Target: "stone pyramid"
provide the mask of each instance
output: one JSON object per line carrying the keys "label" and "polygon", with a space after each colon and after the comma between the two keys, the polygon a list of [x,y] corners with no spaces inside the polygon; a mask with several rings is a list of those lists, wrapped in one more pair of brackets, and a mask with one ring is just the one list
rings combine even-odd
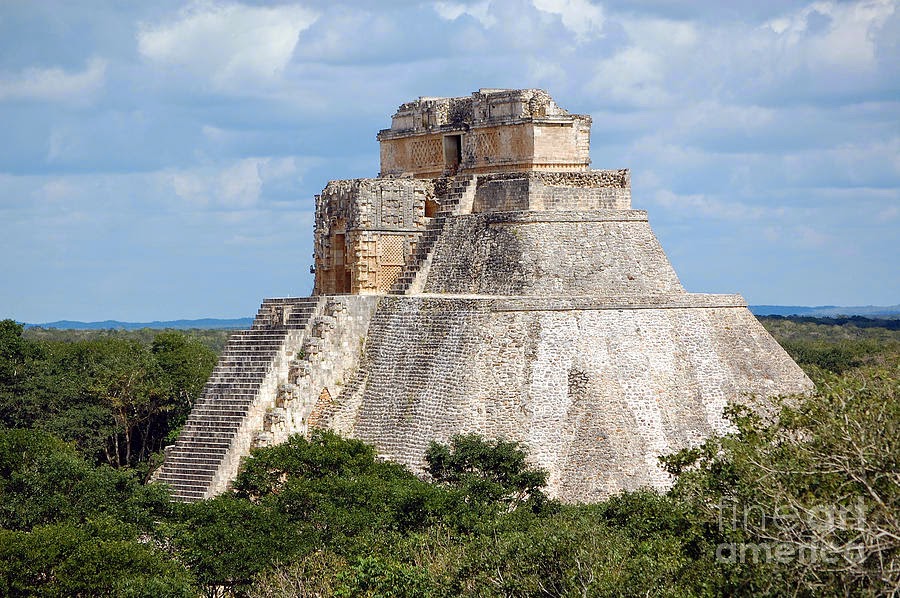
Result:
{"label": "stone pyramid", "polygon": [[284,441],[289,435],[323,427],[375,444],[381,455],[421,471],[427,444],[470,432],[524,442],[535,464],[549,471],[549,493],[566,501],[594,501],[623,490],[648,486],[664,488],[670,483],[656,458],[727,430],[723,409],[729,403],[809,391],[813,384],[757,321],[740,296],[686,293],[651,229],[646,212],[632,209],[628,170],[589,170],[590,117],[566,113],[543,90],[482,90],[461,98],[423,98],[401,105],[389,128],[379,132],[382,171],[379,178],[331,181],[316,199],[314,297],[265,300],[251,330],[234,334],[177,442],[156,477],[169,483],[177,500],[196,500],[225,491],[251,448]]}

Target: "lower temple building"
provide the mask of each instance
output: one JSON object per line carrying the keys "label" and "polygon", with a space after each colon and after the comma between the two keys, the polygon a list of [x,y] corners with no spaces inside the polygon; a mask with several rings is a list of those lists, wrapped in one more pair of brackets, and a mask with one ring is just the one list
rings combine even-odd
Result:
{"label": "lower temple building", "polygon": [[428,443],[471,432],[523,442],[534,464],[549,471],[548,494],[569,502],[599,500],[617,492],[645,487],[665,488],[671,481],[658,464],[658,456],[694,445],[730,427],[722,412],[726,405],[811,390],[811,381],[756,320],[740,295],[686,293],[650,227],[646,211],[632,209],[629,171],[589,169],[590,117],[566,113],[542,90],[480,90],[467,98],[423,98],[400,106],[389,129],[379,132],[382,172],[378,178],[331,181],[316,199],[314,293],[311,297],[266,299],[250,329],[233,334],[176,443],[168,449],[156,479],[169,483],[175,500],[200,500],[225,491],[252,448],[282,442],[290,435],[321,427],[374,444],[381,455],[421,472]]}

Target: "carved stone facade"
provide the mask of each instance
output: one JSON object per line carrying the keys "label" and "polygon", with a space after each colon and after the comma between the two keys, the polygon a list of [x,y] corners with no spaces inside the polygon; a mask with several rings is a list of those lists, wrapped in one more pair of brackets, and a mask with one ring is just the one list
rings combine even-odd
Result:
{"label": "carved stone facade", "polygon": [[568,114],[540,90],[482,90],[467,98],[425,98],[400,106],[390,129],[381,132],[382,178],[331,181],[316,200],[314,297],[266,299],[251,330],[235,333],[157,478],[170,483],[177,500],[196,500],[223,492],[251,448],[284,441],[289,435],[324,427],[374,444],[381,455],[421,472],[427,444],[471,432],[523,442],[533,462],[549,472],[548,493],[566,501],[593,501],[627,489],[668,486],[670,480],[658,464],[657,456],[700,443],[709,435],[727,431],[724,406],[810,390],[812,383],[751,314],[741,296],[687,293],[650,227],[646,212],[632,209],[628,170],[587,170],[590,118]]}
{"label": "carved stone facade", "polygon": [[589,151],[591,117],[584,115],[573,115],[562,109],[543,90],[500,90],[482,89],[469,97],[449,98],[423,98],[401,105],[392,120],[392,127],[378,132],[381,149],[381,175],[405,175],[427,178],[458,174],[475,174],[491,172],[558,171],[587,170],[590,164]]}
{"label": "carved stone facade", "polygon": [[314,293],[318,295],[351,293],[358,294],[387,292],[396,281],[413,250],[426,225],[426,208],[434,199],[434,186],[433,182],[414,179],[387,179],[332,180],[316,199],[315,246],[315,280]]}

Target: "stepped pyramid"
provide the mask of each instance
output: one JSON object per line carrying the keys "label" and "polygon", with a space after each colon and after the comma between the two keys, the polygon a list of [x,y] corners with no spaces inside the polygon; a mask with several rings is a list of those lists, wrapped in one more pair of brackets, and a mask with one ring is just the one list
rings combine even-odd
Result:
{"label": "stepped pyramid", "polygon": [[382,172],[378,178],[331,181],[316,199],[314,297],[265,300],[250,331],[234,333],[176,444],[169,448],[157,479],[169,483],[176,500],[198,500],[225,491],[252,447],[282,442],[290,435],[322,427],[375,444],[381,455],[421,471],[428,442],[470,432],[524,442],[535,464],[549,471],[549,493],[567,501],[594,501],[623,490],[649,486],[665,488],[670,482],[656,458],[729,429],[722,410],[729,403],[811,390],[811,382],[755,319],[740,296],[686,293],[650,227],[646,212],[632,209],[629,171],[589,169],[590,117],[566,112],[544,91],[483,89],[465,98],[421,98],[400,106],[389,128],[379,132]]}

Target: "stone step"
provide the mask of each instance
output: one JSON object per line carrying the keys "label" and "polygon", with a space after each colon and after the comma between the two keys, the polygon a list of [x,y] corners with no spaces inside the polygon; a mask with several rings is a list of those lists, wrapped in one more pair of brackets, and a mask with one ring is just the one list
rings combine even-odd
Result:
{"label": "stone step", "polygon": [[[196,421],[208,421],[210,422],[229,421],[235,418],[241,418],[244,416],[251,405],[229,406],[227,410],[220,409],[218,410],[202,407],[196,410],[196,414],[192,412],[187,421],[188,423]],[[236,415],[229,415],[233,413]]]}
{"label": "stone step", "polygon": [[208,442],[222,440],[228,440],[233,438],[242,423],[243,418],[239,418],[235,421],[197,422],[190,422],[186,423],[182,430],[182,440],[186,442],[192,441],[203,442]]}
{"label": "stone step", "polygon": [[175,500],[179,500],[179,497],[184,497],[184,502],[193,501],[202,498],[211,480],[168,480],[164,482],[167,483]]}
{"label": "stone step", "polygon": [[261,371],[265,371],[271,364],[274,358],[264,359],[255,359],[248,356],[235,357],[237,358],[221,360],[217,367],[218,367],[220,371],[226,371],[237,368],[245,370],[249,368],[255,368]]}
{"label": "stone step", "polygon": [[226,420],[206,421],[188,421],[182,429],[185,439],[206,435],[210,437],[217,434],[222,435],[233,435],[241,425],[243,417],[236,417],[233,421]]}
{"label": "stone step", "polygon": [[284,339],[255,339],[247,337],[233,341],[230,341],[223,351],[223,355],[233,351],[238,351],[251,349],[258,350],[275,350],[283,344]]}
{"label": "stone step", "polygon": [[213,411],[218,410],[239,409],[243,409],[252,405],[254,399],[233,399],[221,398],[217,400],[211,400],[203,402],[196,402],[194,408],[198,410],[208,410]]}
{"label": "stone step", "polygon": [[235,368],[231,369],[224,369],[213,374],[207,383],[217,385],[235,383],[240,379],[249,379],[248,383],[254,381],[261,383],[267,373],[267,369],[244,369]]}
{"label": "stone step", "polygon": [[180,482],[183,481],[190,482],[194,481],[199,482],[208,482],[214,477],[215,471],[191,471],[190,473],[184,472],[186,473],[163,472],[159,474],[158,479],[161,481],[169,482],[176,481]]}
{"label": "stone step", "polygon": [[[228,450],[210,448],[199,446],[186,446],[180,447],[176,446],[168,450],[167,457],[172,459],[171,464],[173,468],[177,469],[178,464],[186,461],[191,462],[195,460],[200,460],[220,463]],[[169,469],[168,461],[164,465],[164,469]]]}
{"label": "stone step", "polygon": [[227,450],[235,436],[237,428],[225,430],[183,430],[179,438],[182,442],[182,447],[192,450],[207,449],[211,452],[218,452],[224,454]]}
{"label": "stone step", "polygon": [[170,454],[167,458],[166,463],[163,467],[164,470],[174,470],[179,468],[189,468],[194,466],[201,467],[211,466],[216,469],[221,462],[221,457],[212,457],[204,456],[199,454],[195,456],[175,454]]}
{"label": "stone step", "polygon": [[221,464],[221,458],[215,458],[199,456],[194,458],[178,460],[173,460],[170,465],[164,466],[159,475],[165,474],[170,477],[176,477],[182,474],[191,475],[215,474]]}
{"label": "stone step", "polygon": [[245,382],[236,381],[229,383],[220,383],[213,385],[206,386],[208,393],[226,393],[230,391],[250,391],[258,389],[260,385],[258,382]]}
{"label": "stone step", "polygon": [[212,454],[214,453],[224,455],[230,447],[230,439],[213,439],[199,440],[184,438],[179,438],[174,446],[175,450],[188,451],[195,451]]}
{"label": "stone step", "polygon": [[249,404],[240,409],[238,406],[231,406],[218,408],[203,406],[192,410],[191,415],[206,420],[217,421],[217,418],[223,418],[231,416],[238,417],[242,417],[246,415],[250,405]]}
{"label": "stone step", "polygon": [[197,474],[189,473],[183,473],[161,472],[158,477],[160,482],[164,482],[169,484],[178,490],[195,490],[204,491],[215,475],[215,471],[203,471]]}
{"label": "stone step", "polygon": [[[266,372],[262,371],[258,372],[245,372],[231,371],[223,369],[219,372],[215,372],[206,383],[212,386],[217,386],[238,383],[237,374],[241,374],[240,378],[244,383],[260,385],[265,377]],[[215,387],[209,390],[214,391]]]}
{"label": "stone step", "polygon": [[165,473],[172,474],[198,472],[216,472],[222,464],[223,455],[199,454],[195,455],[171,455],[171,461],[166,462],[161,470],[160,474]]}
{"label": "stone step", "polygon": [[210,389],[204,392],[199,403],[205,403],[209,401],[228,400],[251,400],[257,396],[259,392],[260,384],[256,389],[250,388],[228,388],[224,387]]}
{"label": "stone step", "polygon": [[218,366],[220,372],[229,371],[257,371],[264,372],[271,365],[272,359],[259,360],[248,358],[239,358],[232,360],[225,360],[219,363]]}
{"label": "stone step", "polygon": [[206,389],[195,405],[204,405],[216,403],[223,401],[248,402],[253,401],[261,389],[261,385],[257,384],[255,388],[251,387],[245,388],[232,388],[229,386],[237,383],[233,382],[224,383],[220,386]]}
{"label": "stone step", "polygon": [[237,344],[257,343],[261,345],[268,344],[276,344],[281,343],[285,335],[283,334],[278,336],[266,335],[265,336],[248,334],[234,337],[228,341],[226,349],[232,347]]}
{"label": "stone step", "polygon": [[196,403],[174,446],[167,450],[167,458],[158,476],[159,481],[169,483],[174,501],[194,501],[204,497],[250,410],[262,391],[271,388],[271,384],[264,384],[278,360],[291,359],[284,352],[284,344],[289,334],[297,336],[297,331],[309,331],[322,303],[320,298],[277,298],[263,300],[250,329],[236,332],[231,335],[199,399]]}
{"label": "stone step", "polygon": [[168,484],[174,499],[180,502],[190,502],[202,497],[211,480],[201,480],[174,479],[170,480],[158,480]]}
{"label": "stone step", "polygon": [[[184,439],[182,444],[176,444],[174,448],[170,450],[170,454],[191,457],[207,459],[217,459],[221,460],[227,452],[233,438],[219,440],[210,438],[212,439],[206,439],[210,442],[203,442],[199,440],[189,439]],[[213,445],[213,440],[217,443]]]}

